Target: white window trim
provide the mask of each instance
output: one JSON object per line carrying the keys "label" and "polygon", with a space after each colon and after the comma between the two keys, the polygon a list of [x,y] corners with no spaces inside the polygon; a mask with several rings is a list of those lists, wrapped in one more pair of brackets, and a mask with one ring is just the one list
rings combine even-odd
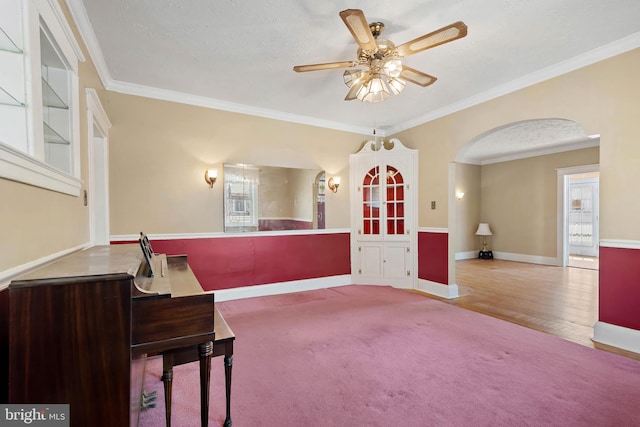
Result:
{"label": "white window trim", "polygon": [[[71,69],[72,74],[71,83],[72,104],[74,107],[72,111],[72,175],[68,174],[50,166],[41,159],[15,149],[8,145],[0,142],[0,177],[75,196],[79,196],[83,182],[81,180],[79,91],[78,62],[85,59],[69,25],[57,1],[53,0],[24,0],[30,3],[30,7],[23,10],[30,14],[36,12],[41,16],[59,45]],[[43,138],[40,127],[34,126],[33,117],[42,117],[42,108],[41,101],[34,102],[32,96],[30,102],[32,111],[28,111],[29,135],[30,145],[38,145]],[[33,88],[27,87],[27,100],[33,92]],[[36,34],[25,34],[25,38],[33,38]],[[30,33],[32,29],[26,29]]]}

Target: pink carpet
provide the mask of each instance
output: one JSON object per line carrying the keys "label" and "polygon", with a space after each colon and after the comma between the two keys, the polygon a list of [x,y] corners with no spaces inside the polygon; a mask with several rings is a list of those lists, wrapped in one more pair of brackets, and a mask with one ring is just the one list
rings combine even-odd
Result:
{"label": "pink carpet", "polygon": [[[353,285],[329,289],[225,302],[217,305],[236,335],[232,392],[232,417],[234,427],[337,426],[511,426],[640,426],[640,362],[578,345],[561,339],[408,292],[387,287]],[[173,426],[199,426],[199,396],[198,363],[175,367],[174,374]],[[159,407],[143,411],[141,425],[147,427],[164,425],[164,411],[162,403],[161,360],[157,358],[149,361],[145,387],[147,391],[158,390]],[[222,357],[213,361],[210,413],[210,426],[222,425],[224,418],[224,378]]]}

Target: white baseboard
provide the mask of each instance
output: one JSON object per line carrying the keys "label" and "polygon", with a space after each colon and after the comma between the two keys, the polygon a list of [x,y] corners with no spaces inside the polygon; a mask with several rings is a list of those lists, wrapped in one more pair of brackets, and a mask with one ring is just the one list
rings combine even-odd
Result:
{"label": "white baseboard", "polygon": [[613,346],[619,348],[637,353],[640,353],[640,331],[628,328],[610,324],[599,321],[594,326],[594,334],[593,341],[607,345]]}
{"label": "white baseboard", "polygon": [[220,302],[232,300],[262,296],[274,295],[327,288],[352,284],[351,275],[339,275],[326,277],[268,284],[248,286],[212,291],[215,295],[215,301]]}
{"label": "white baseboard", "polygon": [[[557,259],[554,257],[547,257],[530,255],[493,251],[493,252],[494,259],[528,263],[546,265],[557,265]],[[455,253],[455,261],[461,260],[474,259],[478,257],[478,250],[474,251],[460,252]]]}
{"label": "white baseboard", "polygon": [[531,255],[519,254],[503,252],[499,252],[493,251],[493,255],[495,259],[506,260],[510,261],[530,263],[534,264],[551,265],[557,265],[557,259],[554,257],[548,257]]}
{"label": "white baseboard", "polygon": [[419,290],[442,298],[451,299],[459,297],[458,288],[457,284],[447,285],[443,284],[422,279],[418,279],[417,290]]}
{"label": "white baseboard", "polygon": [[0,272],[0,291],[6,288],[13,279],[17,277],[25,274],[45,264],[77,251],[85,249],[91,246],[89,242],[81,245],[58,252],[32,261],[6,270]]}
{"label": "white baseboard", "polygon": [[455,254],[455,259],[456,261],[461,260],[474,259],[478,257],[478,252],[480,251],[470,251],[466,252],[459,252]]}

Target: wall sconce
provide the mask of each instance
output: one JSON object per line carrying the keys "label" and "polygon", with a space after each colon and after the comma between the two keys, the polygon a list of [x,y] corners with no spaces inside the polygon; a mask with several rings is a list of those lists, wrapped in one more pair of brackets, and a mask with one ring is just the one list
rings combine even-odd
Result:
{"label": "wall sconce", "polygon": [[328,184],[327,184],[330,190],[331,190],[335,193],[337,193],[339,185],[341,180],[340,177],[332,177],[328,179]]}
{"label": "wall sconce", "polygon": [[456,198],[457,200],[461,200],[463,198],[465,193],[463,192],[456,192]]}
{"label": "wall sconce", "polygon": [[204,174],[205,181],[209,184],[210,188],[212,188],[217,178],[217,170],[213,169],[209,169],[205,171],[205,176]]}

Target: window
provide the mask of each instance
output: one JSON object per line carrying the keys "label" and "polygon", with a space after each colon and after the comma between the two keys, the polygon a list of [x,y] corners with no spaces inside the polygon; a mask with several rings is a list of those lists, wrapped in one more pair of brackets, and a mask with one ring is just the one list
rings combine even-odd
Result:
{"label": "window", "polygon": [[0,16],[0,177],[17,181],[77,196],[80,192],[79,113],[79,96],[78,63],[84,59],[59,6],[55,0],[3,0],[3,12]]}

